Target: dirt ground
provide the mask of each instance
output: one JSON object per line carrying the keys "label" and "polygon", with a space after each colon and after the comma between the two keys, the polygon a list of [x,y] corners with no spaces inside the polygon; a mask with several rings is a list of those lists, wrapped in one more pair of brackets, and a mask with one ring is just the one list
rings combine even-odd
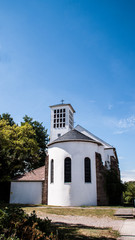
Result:
{"label": "dirt ground", "polygon": [[112,228],[112,229],[120,231],[124,223],[124,220],[116,220],[106,217],[101,218],[93,217],[77,216],[73,216],[67,215],[67,216],[51,214],[44,214],[40,212],[40,215],[37,211],[37,215],[41,218],[43,218],[47,217],[53,221],[51,222],[59,223],[76,224],[74,225],[78,224],[86,226],[96,227],[105,228]]}

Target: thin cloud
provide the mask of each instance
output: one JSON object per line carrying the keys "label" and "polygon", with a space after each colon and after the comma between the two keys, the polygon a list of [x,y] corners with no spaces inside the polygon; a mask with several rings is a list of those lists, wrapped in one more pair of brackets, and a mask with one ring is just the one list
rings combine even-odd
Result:
{"label": "thin cloud", "polygon": [[135,127],[135,116],[133,115],[127,118],[125,118],[118,120],[113,120],[112,123],[117,129],[118,130],[115,130],[113,134],[117,134],[119,135],[127,132],[131,129],[134,129]]}
{"label": "thin cloud", "polygon": [[126,103],[124,101],[120,101],[119,100],[118,104],[122,105]]}
{"label": "thin cloud", "polygon": [[133,127],[135,127],[135,116],[131,116],[131,117],[119,120],[118,125],[119,128],[125,129]]}
{"label": "thin cloud", "polygon": [[133,115],[127,118],[118,119],[114,118],[104,117],[104,121],[106,125],[111,126],[109,127],[113,128],[113,134],[118,134],[118,135],[128,132],[130,130],[134,130],[135,128],[135,115]]}
{"label": "thin cloud", "polygon": [[120,130],[116,131],[112,134],[119,135],[120,135],[128,131],[126,130]]}
{"label": "thin cloud", "polygon": [[121,178],[123,182],[134,181],[135,181],[135,169],[131,170],[123,171],[121,174]]}
{"label": "thin cloud", "polygon": [[121,160],[126,159],[122,156],[118,156],[119,159]]}
{"label": "thin cloud", "polygon": [[113,105],[111,104],[108,105],[108,110],[111,110],[113,107]]}
{"label": "thin cloud", "polygon": [[89,100],[90,103],[95,103],[97,101],[93,100]]}

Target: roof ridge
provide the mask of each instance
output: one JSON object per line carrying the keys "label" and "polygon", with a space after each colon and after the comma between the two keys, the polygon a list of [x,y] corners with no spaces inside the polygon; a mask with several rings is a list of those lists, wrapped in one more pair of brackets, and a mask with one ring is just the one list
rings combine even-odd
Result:
{"label": "roof ridge", "polygon": [[48,144],[48,146],[52,144],[59,143],[57,142],[77,141],[86,141],[93,142],[98,144],[102,144],[97,141],[82,133],[76,129],[75,128],[67,132],[53,141]]}
{"label": "roof ridge", "polygon": [[76,124],[78,125],[74,128],[79,127],[81,128],[89,134],[93,136],[95,139],[93,140],[97,139],[95,140],[98,141],[107,146],[111,148],[115,148],[114,147],[100,138],[95,135],[85,128],[78,124]]}

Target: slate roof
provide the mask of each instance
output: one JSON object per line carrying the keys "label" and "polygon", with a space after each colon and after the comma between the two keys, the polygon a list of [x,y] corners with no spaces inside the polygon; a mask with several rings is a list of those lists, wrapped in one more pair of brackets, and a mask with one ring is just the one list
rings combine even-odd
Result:
{"label": "slate roof", "polygon": [[101,144],[105,146],[105,150],[106,149],[112,148],[110,149],[115,148],[113,146],[107,143],[103,140],[93,134],[81,126],[79,125],[78,124],[75,128],[76,130],[86,135],[87,136],[92,137],[90,138],[94,138],[92,139],[101,143]]}
{"label": "slate roof", "polygon": [[13,182],[20,181],[18,182],[31,181],[44,181],[45,179],[45,166],[43,166],[41,167],[36,169],[32,171],[28,172],[23,175],[12,180]]}
{"label": "slate roof", "polygon": [[92,142],[96,143],[100,145],[102,144],[89,137],[83,134],[75,129],[74,129],[72,130],[71,130],[66,133],[58,138],[52,142],[49,143],[48,146],[52,145],[52,144],[61,142],[76,141],[91,142]]}

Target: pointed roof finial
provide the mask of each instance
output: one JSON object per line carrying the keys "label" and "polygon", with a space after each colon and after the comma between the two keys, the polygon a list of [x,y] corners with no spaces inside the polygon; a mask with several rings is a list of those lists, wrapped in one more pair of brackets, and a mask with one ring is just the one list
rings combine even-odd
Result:
{"label": "pointed roof finial", "polygon": [[63,98],[61,101],[62,105],[64,102]]}

